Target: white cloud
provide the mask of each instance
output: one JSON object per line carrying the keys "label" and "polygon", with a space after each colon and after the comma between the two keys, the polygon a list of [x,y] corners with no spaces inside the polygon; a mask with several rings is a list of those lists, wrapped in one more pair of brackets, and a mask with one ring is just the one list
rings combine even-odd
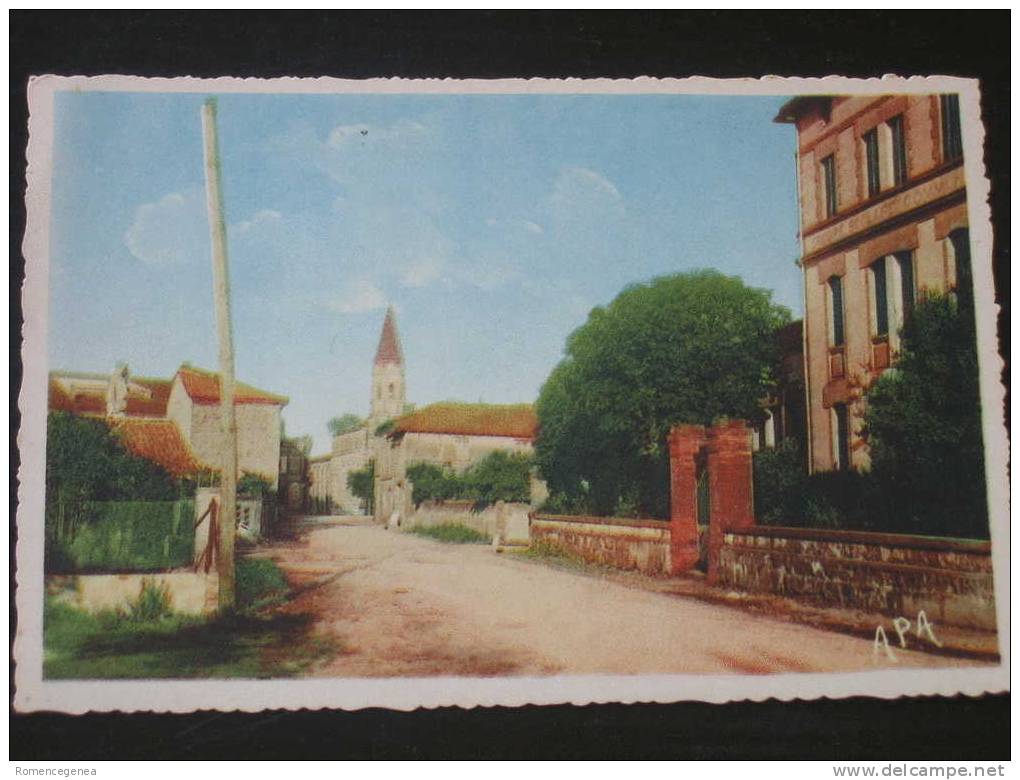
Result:
{"label": "white cloud", "polygon": [[343,313],[360,313],[383,308],[387,302],[386,297],[380,289],[372,282],[363,279],[352,282],[339,297],[329,300],[326,304],[327,308]]}
{"label": "white cloud", "polygon": [[201,188],[192,188],[185,191],[168,194],[156,202],[142,204],[136,210],[132,224],[124,234],[124,242],[131,254],[147,265],[158,266],[182,265],[207,260],[209,252],[208,245],[208,220]]}
{"label": "white cloud", "polygon": [[377,144],[381,142],[388,144],[399,143],[419,138],[425,134],[426,130],[425,126],[414,120],[401,119],[388,126],[362,124],[337,125],[329,134],[327,144],[335,150],[356,142],[367,144]]}
{"label": "white cloud", "polygon": [[439,279],[445,265],[445,261],[438,257],[424,257],[408,263],[404,268],[400,278],[400,283],[406,287],[422,288]]}
{"label": "white cloud", "polygon": [[271,209],[264,209],[258,211],[248,220],[241,221],[232,227],[234,231],[241,234],[249,232],[261,226],[278,222],[281,220],[283,215],[279,212]]}
{"label": "white cloud", "polygon": [[617,187],[606,177],[591,169],[577,166],[562,168],[553,183],[552,191],[547,199],[548,206],[554,215],[560,218],[578,215],[593,217],[605,214],[623,213],[623,198]]}
{"label": "white cloud", "polygon": [[532,233],[538,234],[542,234],[544,231],[541,225],[529,220],[523,220],[522,225],[525,230]]}

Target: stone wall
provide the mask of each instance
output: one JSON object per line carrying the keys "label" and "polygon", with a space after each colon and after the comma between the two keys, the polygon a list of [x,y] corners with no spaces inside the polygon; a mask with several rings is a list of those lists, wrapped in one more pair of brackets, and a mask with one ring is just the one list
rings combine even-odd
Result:
{"label": "stone wall", "polygon": [[466,526],[493,539],[498,538],[503,544],[514,545],[527,545],[529,541],[529,505],[522,503],[509,503],[499,502],[476,512],[473,501],[454,500],[440,501],[427,500],[415,508],[401,524],[402,528],[407,529],[419,526],[428,527],[447,524],[458,524]]}
{"label": "stone wall", "polygon": [[91,612],[110,610],[127,610],[137,601],[145,583],[151,583],[154,587],[165,588],[169,595],[171,608],[177,612],[187,614],[208,614],[217,610],[218,596],[218,576],[215,570],[208,573],[184,570],[170,572],[143,574],[100,574],[52,576],[47,578],[47,590],[58,600],[80,609]]}
{"label": "stone wall", "polygon": [[[237,444],[238,466],[240,471],[260,475],[269,480],[274,490],[278,485],[280,454],[280,406],[267,404],[241,404],[236,406]],[[191,428],[188,441],[198,459],[212,466],[218,466],[222,436],[220,426],[221,409],[219,405],[192,404],[191,413]]]}
{"label": "stone wall", "polygon": [[995,630],[996,626],[989,542],[872,533],[755,526],[751,528],[726,531],[719,555],[719,583],[724,586],[809,600],[829,606],[852,608],[910,618],[923,609],[933,622]]}
{"label": "stone wall", "polygon": [[531,522],[531,544],[549,544],[577,555],[590,562],[627,570],[633,570],[652,575],[668,575],[670,571],[670,525],[667,521],[597,517],[581,517],[535,514]]}

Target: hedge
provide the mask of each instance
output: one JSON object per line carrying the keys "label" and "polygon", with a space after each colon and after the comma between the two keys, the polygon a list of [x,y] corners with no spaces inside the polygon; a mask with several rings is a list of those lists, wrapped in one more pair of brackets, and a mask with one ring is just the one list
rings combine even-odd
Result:
{"label": "hedge", "polygon": [[194,541],[194,502],[190,500],[173,501],[126,501],[86,502],[81,507],[82,522],[76,523],[73,534],[51,538],[53,553],[47,562],[49,571],[77,572],[144,571],[164,570],[189,565],[193,559]]}

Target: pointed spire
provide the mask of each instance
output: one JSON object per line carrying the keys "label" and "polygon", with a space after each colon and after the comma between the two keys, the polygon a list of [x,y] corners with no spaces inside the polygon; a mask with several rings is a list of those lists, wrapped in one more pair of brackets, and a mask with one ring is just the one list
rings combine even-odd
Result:
{"label": "pointed spire", "polygon": [[388,364],[402,365],[403,361],[402,352],[396,326],[394,310],[392,304],[387,310],[375,359],[375,365]]}

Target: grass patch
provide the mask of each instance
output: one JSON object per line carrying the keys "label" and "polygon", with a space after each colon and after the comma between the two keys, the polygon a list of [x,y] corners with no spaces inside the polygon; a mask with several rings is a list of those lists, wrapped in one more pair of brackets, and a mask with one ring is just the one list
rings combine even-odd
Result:
{"label": "grass patch", "polygon": [[441,542],[463,544],[486,544],[491,542],[490,537],[462,524],[453,523],[430,526],[417,526],[410,529],[410,533],[434,539]]}
{"label": "grass patch", "polygon": [[257,611],[284,597],[288,586],[277,566],[267,559],[238,560],[237,571],[238,611],[216,616],[181,615],[172,611],[164,593],[154,587],[145,587],[137,601],[126,610],[91,614],[47,596],[44,611],[44,648],[43,677],[49,679],[287,678],[301,673],[316,661],[334,655],[337,649],[329,639],[312,634],[312,616]]}
{"label": "grass patch", "polygon": [[526,548],[517,553],[523,557],[557,564],[574,568],[590,568],[595,565],[587,561],[580,555],[557,544],[545,541],[538,541],[531,544]]}
{"label": "grass patch", "polygon": [[251,559],[241,559],[236,562],[235,575],[236,598],[238,609],[243,610],[257,609],[282,600],[289,588],[283,573],[272,560],[253,558]]}

